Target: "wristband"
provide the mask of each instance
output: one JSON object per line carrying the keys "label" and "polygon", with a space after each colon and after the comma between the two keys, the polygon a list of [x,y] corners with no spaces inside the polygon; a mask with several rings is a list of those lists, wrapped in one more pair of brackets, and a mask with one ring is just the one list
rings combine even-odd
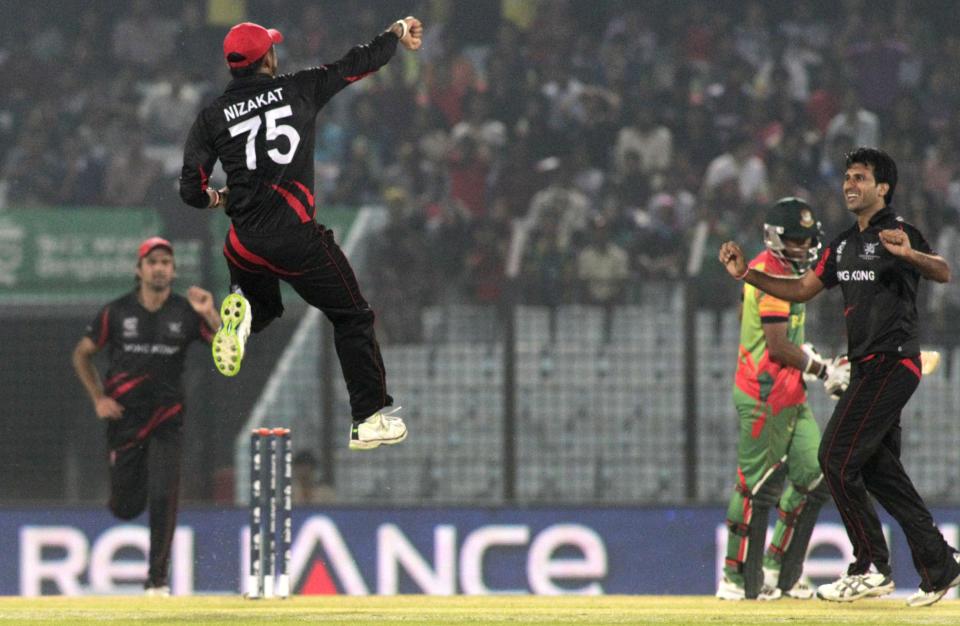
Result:
{"label": "wristband", "polygon": [[213,208],[219,205],[221,197],[219,191],[215,189],[209,188],[208,187],[208,191],[212,191],[215,195],[215,200],[213,200],[208,204],[208,208]]}
{"label": "wristband", "polygon": [[823,380],[827,378],[827,368],[825,363],[814,358],[805,352],[804,353],[804,359],[802,371],[806,374],[814,374],[818,379]]}
{"label": "wristband", "polygon": [[408,26],[405,20],[396,20],[395,24],[399,25],[401,29],[401,33],[399,36],[400,41],[407,35],[408,31]]}
{"label": "wristband", "polygon": [[735,276],[736,280],[744,280],[747,275],[750,271],[751,267],[747,267],[747,268],[744,272],[744,273],[739,276]]}

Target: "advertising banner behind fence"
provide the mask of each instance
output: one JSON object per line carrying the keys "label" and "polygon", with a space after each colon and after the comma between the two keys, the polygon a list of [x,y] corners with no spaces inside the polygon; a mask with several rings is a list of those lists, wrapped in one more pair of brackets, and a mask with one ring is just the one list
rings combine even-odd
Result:
{"label": "advertising banner behind fence", "polygon": [[[210,245],[210,275],[215,282],[213,288],[225,290],[229,284],[229,276],[221,251],[229,220],[223,212],[187,212],[189,223],[170,224],[171,216],[152,208],[110,208],[72,207],[68,208],[29,208],[9,209],[0,213],[0,304],[41,304],[50,305],[109,300],[132,287],[137,247],[146,236],[160,234],[170,238],[175,248],[179,284],[184,286],[202,281],[203,245]],[[356,210],[348,207],[324,207],[318,213],[318,219],[342,237],[356,215]]]}
{"label": "advertising banner behind fence", "polygon": [[[661,594],[712,594],[724,553],[723,508],[704,508],[364,509],[295,510],[291,571],[293,590],[300,594]],[[146,570],[147,528],[141,524],[118,524],[106,511],[85,509],[0,510],[0,595],[102,594],[140,593]],[[247,512],[243,510],[186,510],[181,515],[173,549],[171,585],[175,594],[238,594],[247,562]],[[835,511],[826,510],[814,534],[806,571],[819,583],[841,575],[852,555]],[[904,538],[887,517],[895,577],[900,594],[914,591],[918,583]],[[949,543],[957,546],[960,508],[934,510]]]}

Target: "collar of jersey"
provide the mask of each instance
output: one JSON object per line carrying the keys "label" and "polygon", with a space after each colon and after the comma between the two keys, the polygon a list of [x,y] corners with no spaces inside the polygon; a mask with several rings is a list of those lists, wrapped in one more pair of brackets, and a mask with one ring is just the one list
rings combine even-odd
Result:
{"label": "collar of jersey", "polygon": [[869,226],[875,225],[893,216],[894,212],[892,206],[886,206],[872,216],[869,222]]}
{"label": "collar of jersey", "polygon": [[245,87],[258,82],[265,82],[274,80],[274,78],[266,74],[259,73],[250,76],[232,79],[228,85],[226,91],[230,91]]}

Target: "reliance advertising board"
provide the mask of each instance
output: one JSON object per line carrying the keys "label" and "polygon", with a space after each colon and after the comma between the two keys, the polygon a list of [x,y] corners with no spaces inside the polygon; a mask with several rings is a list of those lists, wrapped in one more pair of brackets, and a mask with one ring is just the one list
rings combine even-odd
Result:
{"label": "reliance advertising board", "polygon": [[[349,508],[296,510],[290,572],[295,592],[303,594],[665,594],[709,594],[714,591],[725,548],[724,511],[721,507],[699,508],[465,508],[367,509]],[[89,509],[0,510],[0,594],[25,596],[139,593],[146,573],[147,528],[142,524],[118,524],[106,511]],[[247,511],[240,509],[187,509],[181,514],[172,552],[171,585],[175,594],[228,594],[240,592],[247,561]],[[806,570],[816,583],[840,576],[852,554],[835,510],[826,510],[814,533]],[[909,594],[918,585],[906,543],[898,528],[886,518],[898,591]],[[957,546],[960,507],[933,511],[950,543]]]}

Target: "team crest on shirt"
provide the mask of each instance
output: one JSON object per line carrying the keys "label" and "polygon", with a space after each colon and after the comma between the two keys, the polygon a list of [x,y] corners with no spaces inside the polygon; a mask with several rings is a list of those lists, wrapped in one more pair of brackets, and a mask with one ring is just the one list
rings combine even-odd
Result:
{"label": "team crest on shirt", "polygon": [[126,339],[138,337],[138,318],[134,317],[128,317],[123,320],[122,326],[123,328],[123,337]]}
{"label": "team crest on shirt", "polygon": [[877,249],[879,245],[879,242],[875,242],[869,243],[865,242],[863,248],[863,252],[859,255],[861,259],[866,260],[875,260],[879,258],[879,256],[877,253]]}
{"label": "team crest on shirt", "polygon": [[174,322],[168,322],[168,328],[169,332],[174,335],[178,335],[182,334],[182,321],[176,321]]}

